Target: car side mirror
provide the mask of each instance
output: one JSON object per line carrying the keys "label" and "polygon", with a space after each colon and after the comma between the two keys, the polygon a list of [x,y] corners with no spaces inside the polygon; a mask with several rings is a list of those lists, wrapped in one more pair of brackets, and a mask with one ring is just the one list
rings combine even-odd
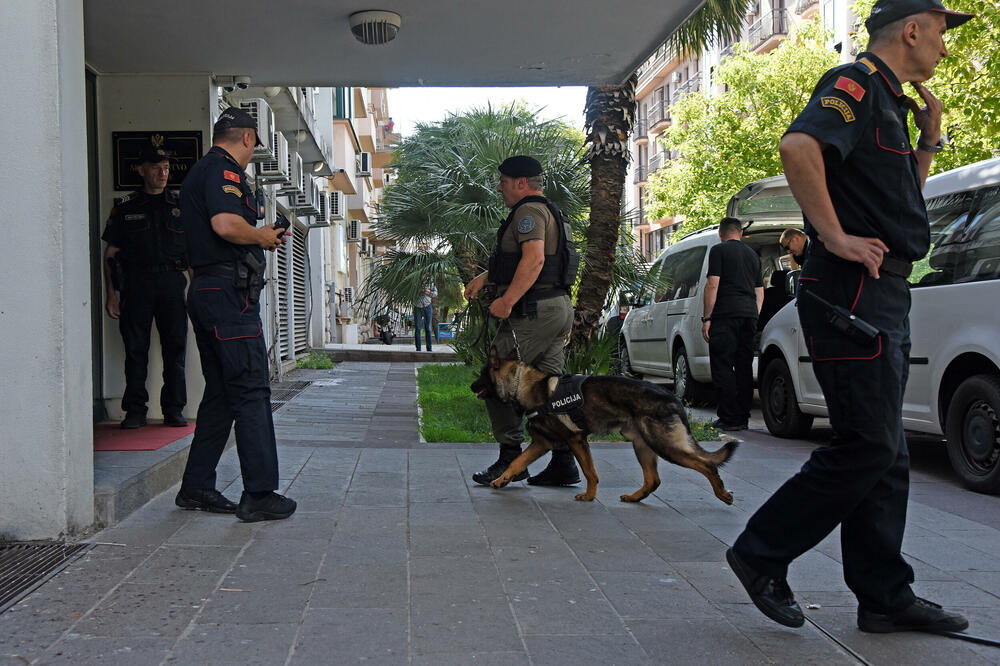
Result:
{"label": "car side mirror", "polygon": [[786,277],[785,288],[786,296],[789,298],[795,298],[797,293],[797,287],[801,270],[791,270]]}

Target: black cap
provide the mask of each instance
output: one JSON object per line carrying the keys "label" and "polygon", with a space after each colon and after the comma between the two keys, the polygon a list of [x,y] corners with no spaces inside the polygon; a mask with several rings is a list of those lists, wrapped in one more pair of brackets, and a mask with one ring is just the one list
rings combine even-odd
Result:
{"label": "black cap", "polygon": [[498,168],[501,174],[514,178],[539,176],[543,173],[542,165],[535,159],[529,156],[520,155],[510,157],[503,161]]}
{"label": "black cap", "polygon": [[220,131],[232,128],[247,128],[255,130],[256,138],[256,146],[264,145],[260,138],[255,119],[246,111],[237,107],[230,106],[221,113],[213,128],[213,135]]}
{"label": "black cap", "polygon": [[952,29],[962,24],[976,15],[953,11],[944,7],[940,0],[877,0],[865,24],[868,31],[870,33],[895,21],[913,15],[925,12],[935,12],[945,15],[947,29]]}
{"label": "black cap", "polygon": [[155,147],[151,145],[147,145],[142,151],[136,163],[138,165],[149,163],[155,164],[163,161],[172,159],[167,152],[160,148]]}

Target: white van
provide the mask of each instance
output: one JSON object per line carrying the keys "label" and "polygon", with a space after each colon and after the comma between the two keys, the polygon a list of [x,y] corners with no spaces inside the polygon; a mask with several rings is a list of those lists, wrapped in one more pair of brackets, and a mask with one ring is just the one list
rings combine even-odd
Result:
{"label": "white van", "polygon": [[[912,343],[909,378],[904,396],[903,421],[907,430],[946,435],[950,461],[968,488],[983,492],[1000,493],[1000,159],[990,159],[928,178],[924,191],[931,228],[931,248],[926,258],[916,264],[910,279],[912,304],[910,318]],[[823,395],[811,367],[794,304],[789,304],[774,316],[761,333],[759,389],[764,418],[769,430],[777,436],[798,437],[809,431],[814,416],[827,416]]]}
{"label": "white van", "polygon": [[[674,379],[674,393],[688,402],[699,402],[709,398],[712,393],[708,346],[700,333],[709,249],[719,242],[718,227],[714,226],[688,235],[663,250],[651,267],[651,274],[660,277],[665,285],[654,294],[639,295],[623,322],[619,346],[622,368],[626,374]],[[775,286],[766,288],[760,323],[762,327],[770,316],[791,299],[784,289],[784,278],[789,266],[787,257],[783,257],[778,240],[784,228],[802,228],[801,214],[782,176],[759,180],[746,186],[730,200],[726,214],[744,222],[744,241],[761,256],[765,287],[774,279]]]}

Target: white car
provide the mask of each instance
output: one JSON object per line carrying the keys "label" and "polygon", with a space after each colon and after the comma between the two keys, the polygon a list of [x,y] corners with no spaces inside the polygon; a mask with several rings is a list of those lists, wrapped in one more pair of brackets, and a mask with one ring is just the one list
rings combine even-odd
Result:
{"label": "white car", "polygon": [[[708,345],[700,334],[709,249],[719,242],[718,227],[714,226],[688,235],[663,250],[651,268],[651,274],[662,278],[666,285],[653,294],[640,295],[623,322],[619,350],[623,370],[626,374],[674,379],[674,393],[688,402],[699,402],[709,398],[712,392]],[[774,279],[783,286],[789,259],[782,251],[778,241],[783,229],[802,227],[801,214],[782,176],[752,182],[731,199],[726,214],[743,220],[745,227],[743,240],[760,255],[765,284]],[[782,286],[766,289],[760,325],[790,299]]]}
{"label": "white car", "polygon": [[[912,303],[910,317],[912,346],[909,377],[904,396],[903,421],[907,430],[946,435],[949,460],[968,488],[983,492],[1000,493],[1000,159],[993,159],[960,168],[928,178],[924,192],[931,228],[931,248],[926,258],[916,264],[910,278]],[[759,387],[764,420],[772,434],[795,438],[808,432],[814,417],[828,415],[822,392],[812,370],[793,302],[774,315],[761,334]]]}

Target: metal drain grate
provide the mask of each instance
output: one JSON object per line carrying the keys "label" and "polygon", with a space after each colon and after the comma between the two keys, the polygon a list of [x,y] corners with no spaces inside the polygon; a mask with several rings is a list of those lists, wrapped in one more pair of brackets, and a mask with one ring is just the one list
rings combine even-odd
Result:
{"label": "metal drain grate", "polygon": [[312,383],[309,381],[289,381],[285,382],[276,382],[271,384],[271,412],[275,411],[300,393]]}
{"label": "metal drain grate", "polygon": [[0,613],[5,611],[32,590],[63,568],[73,559],[89,548],[89,544],[68,544],[57,542],[9,542],[0,544]]}

